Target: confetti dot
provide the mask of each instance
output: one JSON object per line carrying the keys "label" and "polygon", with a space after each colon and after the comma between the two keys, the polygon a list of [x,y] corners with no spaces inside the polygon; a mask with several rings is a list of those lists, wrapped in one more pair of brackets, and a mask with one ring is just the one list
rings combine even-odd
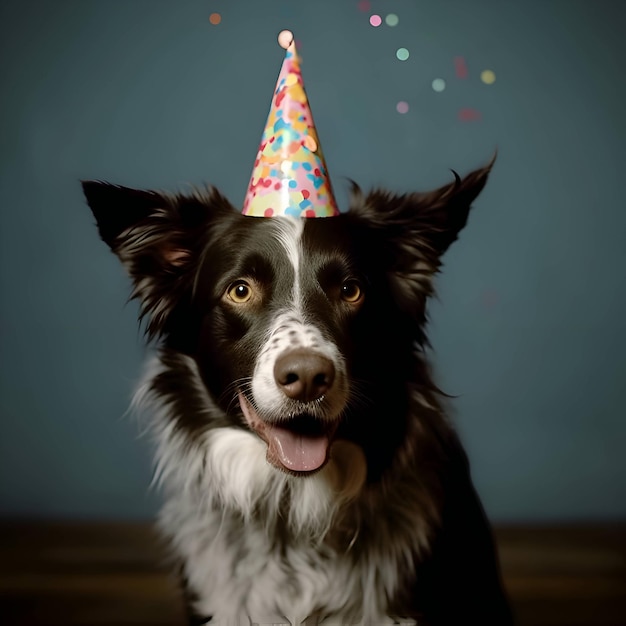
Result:
{"label": "confetti dot", "polygon": [[370,10],[371,6],[371,4],[369,0],[362,0],[358,3],[358,7],[360,11],[362,11],[366,12]]}
{"label": "confetti dot", "polygon": [[496,79],[496,77],[495,73],[491,70],[484,70],[481,74],[481,79],[483,83],[490,85],[494,83]]}
{"label": "confetti dot", "polygon": [[399,101],[396,106],[396,110],[401,114],[406,114],[409,110],[409,105],[408,103],[404,101]]}
{"label": "confetti dot", "polygon": [[446,86],[445,80],[440,78],[439,78],[432,80],[432,89],[437,92],[443,92]]}
{"label": "confetti dot", "polygon": [[212,25],[216,25],[220,24],[221,20],[222,19],[220,14],[218,13],[213,13],[209,16],[209,20]]}
{"label": "confetti dot", "polygon": [[470,108],[463,108],[459,110],[458,115],[459,120],[464,122],[479,121],[482,117],[480,112],[478,110]]}
{"label": "confetti dot", "polygon": [[311,135],[307,135],[304,139],[304,146],[310,150],[310,151],[314,152],[317,150],[318,146],[317,142],[315,140]]}
{"label": "confetti dot", "polygon": [[397,58],[402,61],[408,60],[409,56],[409,51],[405,48],[399,48],[396,53]]}
{"label": "confetti dot", "polygon": [[382,22],[382,18],[379,15],[375,14],[371,16],[369,21],[372,26],[376,27],[380,26]]}
{"label": "confetti dot", "polygon": [[389,26],[392,27],[396,26],[399,22],[399,17],[395,14],[388,14],[385,19],[385,23]]}
{"label": "confetti dot", "polygon": [[466,79],[468,76],[468,70],[465,59],[461,55],[454,58],[455,73],[457,77],[461,79]]}

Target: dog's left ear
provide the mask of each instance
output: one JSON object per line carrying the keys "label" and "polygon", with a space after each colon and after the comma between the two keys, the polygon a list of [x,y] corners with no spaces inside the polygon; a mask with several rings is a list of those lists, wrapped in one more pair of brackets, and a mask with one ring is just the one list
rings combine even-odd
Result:
{"label": "dog's left ear", "polygon": [[472,203],[484,187],[496,157],[488,165],[472,172],[463,178],[454,173],[455,181],[432,192],[397,195],[381,190],[375,190],[364,196],[358,187],[354,186],[350,216],[375,235],[381,233],[375,244],[380,252],[380,259],[389,275],[400,306],[412,314],[421,317],[425,298],[432,293],[432,278],[440,265],[440,258],[457,238],[459,233],[466,224]]}
{"label": "dog's left ear", "polygon": [[402,240],[409,249],[419,245],[429,257],[435,256],[440,257],[457,238],[459,233],[466,224],[472,203],[484,187],[496,157],[489,164],[472,172],[463,178],[453,171],[455,181],[434,191],[425,193],[421,192],[399,195],[394,195],[382,190],[374,190],[364,197],[358,187],[353,188],[353,203],[350,212],[392,233],[394,239]]}
{"label": "dog's left ear", "polygon": [[488,166],[473,171],[463,178],[453,171],[455,181],[430,193],[415,194],[411,196],[416,212],[419,216],[418,222],[421,233],[432,249],[441,256],[458,237],[461,230],[465,227],[472,204],[476,198],[484,188],[493,164],[493,160]]}

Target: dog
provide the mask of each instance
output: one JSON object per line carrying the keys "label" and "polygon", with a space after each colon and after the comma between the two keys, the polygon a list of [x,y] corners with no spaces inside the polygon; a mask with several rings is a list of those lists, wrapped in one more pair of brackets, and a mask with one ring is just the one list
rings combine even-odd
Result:
{"label": "dog", "polygon": [[182,577],[191,624],[417,624],[421,626],[459,626],[465,623],[506,626],[514,622],[503,586],[492,531],[471,480],[467,457],[444,408],[445,396],[433,382],[427,358],[426,308],[443,255],[465,225],[472,204],[487,181],[492,163],[431,192],[398,195],[379,189],[365,193],[353,182],[349,211],[328,219],[242,216],[214,186],[183,195],[137,190],[98,181],[83,181],[83,189],[101,235],[131,276],[148,340],[156,347],[133,401],[145,417],[156,449],[156,480],[165,494],[158,524]]}

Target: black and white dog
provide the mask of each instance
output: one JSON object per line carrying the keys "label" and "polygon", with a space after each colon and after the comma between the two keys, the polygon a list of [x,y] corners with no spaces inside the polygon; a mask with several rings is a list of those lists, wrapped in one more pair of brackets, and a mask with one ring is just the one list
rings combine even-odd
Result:
{"label": "black and white dog", "polygon": [[416,623],[421,626],[507,625],[513,622],[501,582],[491,531],[471,481],[467,458],[442,408],[441,394],[432,380],[426,359],[425,310],[441,257],[466,223],[470,206],[487,181],[490,165],[433,192],[396,195],[377,190],[365,195],[354,185],[350,210],[336,217],[317,219],[244,217],[213,187],[188,196],[134,190],[101,182],[82,183],[101,235],[129,271],[149,337],[158,343],[158,353],[149,364],[134,401],[148,417],[156,448],[156,473],[166,497],[159,523],[183,575],[193,623],[242,624],[369,624]]}

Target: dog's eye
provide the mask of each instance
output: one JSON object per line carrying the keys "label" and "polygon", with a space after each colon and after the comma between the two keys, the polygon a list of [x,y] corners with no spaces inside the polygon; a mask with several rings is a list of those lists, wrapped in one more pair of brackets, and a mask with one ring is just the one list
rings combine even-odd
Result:
{"label": "dog's eye", "polygon": [[228,289],[227,294],[230,299],[234,302],[240,304],[248,302],[251,298],[253,294],[252,288],[246,282],[240,281],[231,285]]}
{"label": "dog's eye", "polygon": [[352,303],[356,303],[360,301],[363,296],[363,292],[361,287],[358,281],[352,279],[345,281],[341,287],[341,297],[345,302]]}

